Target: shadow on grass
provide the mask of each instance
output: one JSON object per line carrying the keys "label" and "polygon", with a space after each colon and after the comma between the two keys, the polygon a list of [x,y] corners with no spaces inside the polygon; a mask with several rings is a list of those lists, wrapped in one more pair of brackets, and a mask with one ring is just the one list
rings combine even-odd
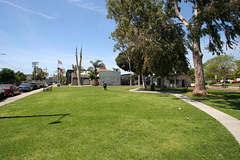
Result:
{"label": "shadow on grass", "polygon": [[62,119],[66,116],[71,115],[69,114],[56,114],[52,115],[37,115],[23,116],[14,116],[4,117],[0,117],[0,119],[4,119],[17,118],[28,118],[43,117],[49,117],[62,116],[60,118],[53,122],[49,123],[50,124],[55,124],[62,123],[61,119]]}
{"label": "shadow on grass", "polygon": [[206,101],[213,103],[215,106],[216,107],[228,109],[240,110],[240,93],[238,92],[232,92],[216,91],[217,92],[212,91],[208,91],[209,95],[192,95],[191,98],[198,101],[203,102],[208,102]]}

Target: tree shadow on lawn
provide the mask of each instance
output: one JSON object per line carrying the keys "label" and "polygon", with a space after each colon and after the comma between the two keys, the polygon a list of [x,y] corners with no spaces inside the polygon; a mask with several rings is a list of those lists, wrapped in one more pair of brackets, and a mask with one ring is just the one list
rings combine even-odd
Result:
{"label": "tree shadow on lawn", "polygon": [[62,116],[60,118],[53,122],[49,123],[50,124],[55,124],[62,123],[61,119],[62,119],[66,116],[71,115],[69,114],[56,114],[52,115],[37,115],[23,116],[14,116],[4,117],[0,117],[0,119],[4,119],[17,118],[28,118],[43,117],[47,117]]}
{"label": "tree shadow on lawn", "polygon": [[202,102],[208,102],[212,103],[216,107],[228,109],[240,110],[240,93],[238,92],[209,92],[208,91],[209,95],[192,95],[191,98],[197,101]]}

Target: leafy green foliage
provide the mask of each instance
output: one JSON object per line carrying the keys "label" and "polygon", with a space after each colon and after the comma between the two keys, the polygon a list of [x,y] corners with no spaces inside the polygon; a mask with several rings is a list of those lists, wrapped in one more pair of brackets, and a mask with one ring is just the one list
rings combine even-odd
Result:
{"label": "leafy green foliage", "polygon": [[48,73],[43,71],[41,68],[37,67],[36,66],[36,73],[34,68],[34,72],[33,70],[32,74],[33,75],[32,78],[34,81],[36,77],[36,80],[45,80],[48,75]]}
{"label": "leafy green foliage", "polygon": [[[126,71],[130,71],[129,66],[129,62],[128,62],[129,60],[127,56],[124,52],[121,52],[116,58],[115,60],[117,65],[123,70]],[[136,66],[132,60],[131,63],[131,67],[132,65],[131,71],[136,72],[135,70],[135,66]],[[132,56],[131,59],[133,59]]]}
{"label": "leafy green foliage", "polygon": [[236,66],[235,73],[234,74],[235,78],[240,78],[240,60],[238,60],[235,62]]}
{"label": "leafy green foliage", "polygon": [[190,76],[191,76],[194,81],[195,79],[195,72],[194,68],[192,68],[190,67],[188,72],[186,73]]}
{"label": "leafy green foliage", "polygon": [[0,83],[15,83],[17,78],[13,70],[7,68],[3,68],[0,72]]}
{"label": "leafy green foliage", "polygon": [[88,77],[92,80],[97,78],[94,72],[92,71],[91,71]]}
{"label": "leafy green foliage", "polygon": [[221,55],[216,57],[215,57],[211,59],[204,63],[205,72],[207,77],[208,78],[212,80],[215,74],[219,75],[222,77],[217,77],[219,78],[217,79],[222,78],[225,80],[230,71],[232,71],[234,68],[234,57],[230,55]]}
{"label": "leafy green foliage", "polygon": [[[194,69],[195,67],[196,72],[195,76],[196,80],[195,86],[194,93],[201,94],[206,94],[205,83],[204,79],[204,74],[202,62],[203,53],[201,52],[201,48],[200,39],[205,36],[209,36],[208,50],[213,54],[219,55],[224,53],[223,48],[224,44],[226,44],[226,47],[232,49],[234,45],[238,45],[237,38],[240,34],[240,4],[238,0],[217,0],[219,1],[211,0],[203,0],[205,1],[197,0],[184,0],[183,2],[187,3],[192,4],[192,16],[188,22],[180,13],[180,9],[177,5],[183,1],[181,0],[167,0],[166,5],[166,13],[174,18],[178,18],[186,27],[188,32],[187,35],[187,39],[188,43],[186,44],[193,53]],[[223,41],[221,34],[225,34],[226,42]],[[172,12],[174,7],[175,12],[176,13]]]}
{"label": "leafy green foliage", "polygon": [[134,69],[137,74],[145,75],[154,74],[162,76],[166,76],[172,73],[182,73],[188,71],[188,63],[187,59],[185,55],[187,54],[183,39],[184,37],[184,32],[180,25],[176,25],[172,19],[166,15],[163,11],[163,1],[155,1],[143,0],[137,1],[133,0],[125,1],[112,0],[108,0],[107,3],[108,13],[107,17],[115,20],[117,26],[115,30],[112,34],[112,38],[117,42],[115,45],[115,50],[120,50],[121,52],[119,56],[116,60],[120,63],[121,61],[121,66],[127,70],[128,69],[126,61],[127,58],[133,61]]}
{"label": "leafy green foliage", "polygon": [[23,72],[17,71],[16,74],[17,80],[18,82],[25,81],[26,81],[26,77],[27,77]]}
{"label": "leafy green foliage", "polygon": [[[77,66],[73,64],[72,63],[72,68],[76,73],[77,69]],[[85,71],[84,67],[82,65],[81,67],[81,71]]]}
{"label": "leafy green foliage", "polygon": [[19,71],[16,72],[16,73],[12,70],[7,68],[3,68],[0,72],[0,83],[11,83],[9,84],[16,83],[20,83],[21,81],[25,81],[26,79],[26,75],[23,75],[25,74]]}
{"label": "leafy green foliage", "polygon": [[105,67],[105,65],[101,60],[97,60],[94,62],[90,60],[90,62],[92,65],[93,66],[95,75],[97,75],[97,69],[100,67]]}

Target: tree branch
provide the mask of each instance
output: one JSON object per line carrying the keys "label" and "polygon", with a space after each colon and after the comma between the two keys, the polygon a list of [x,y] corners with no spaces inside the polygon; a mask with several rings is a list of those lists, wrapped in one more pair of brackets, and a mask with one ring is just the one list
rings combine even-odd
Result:
{"label": "tree branch", "polygon": [[189,24],[186,19],[182,16],[178,8],[177,0],[175,0],[173,1],[174,5],[175,11],[178,17],[183,23],[187,28],[189,25]]}

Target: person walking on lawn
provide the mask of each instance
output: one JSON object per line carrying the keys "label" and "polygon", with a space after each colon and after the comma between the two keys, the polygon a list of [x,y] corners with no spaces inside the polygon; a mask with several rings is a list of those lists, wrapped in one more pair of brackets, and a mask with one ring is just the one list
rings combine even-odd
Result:
{"label": "person walking on lawn", "polygon": [[104,91],[105,90],[107,90],[107,83],[103,82]]}

